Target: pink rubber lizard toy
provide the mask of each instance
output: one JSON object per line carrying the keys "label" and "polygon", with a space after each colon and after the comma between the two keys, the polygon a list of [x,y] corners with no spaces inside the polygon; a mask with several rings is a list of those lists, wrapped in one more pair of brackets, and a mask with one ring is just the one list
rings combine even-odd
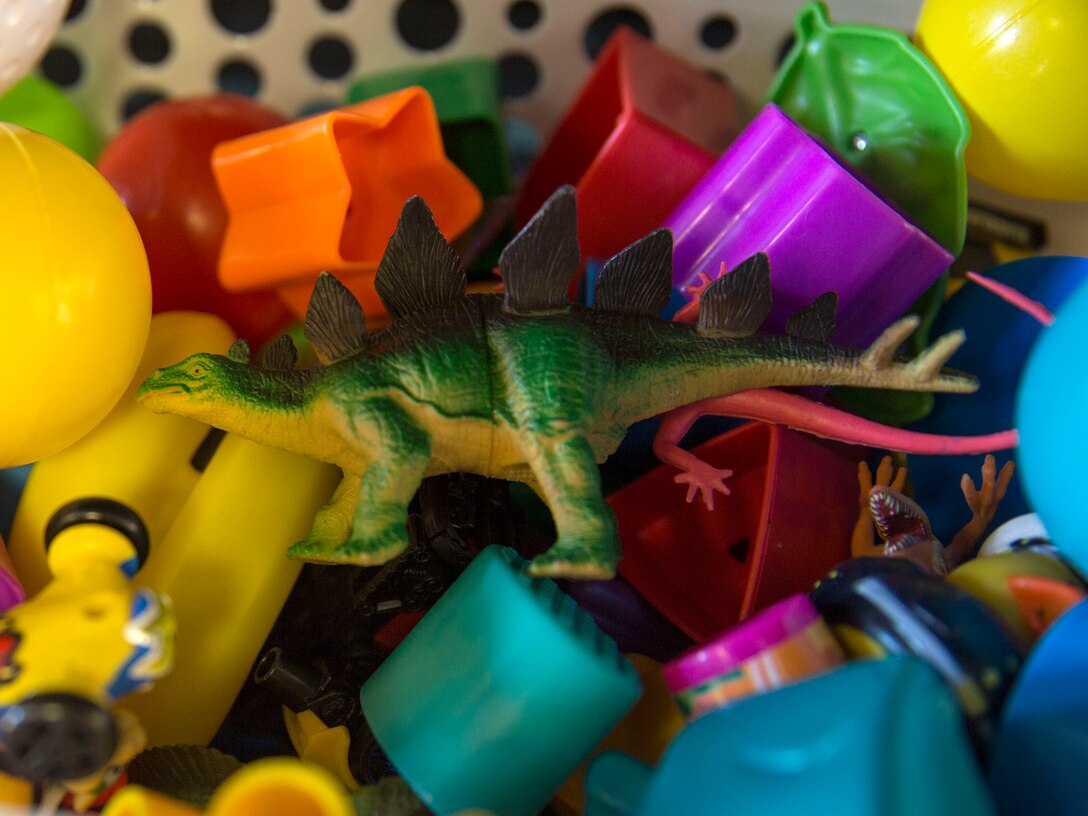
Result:
{"label": "pink rubber lizard toy", "polygon": [[[705,415],[726,416],[776,423],[820,437],[842,442],[919,454],[942,455],[973,455],[1017,447],[1018,435],[1014,429],[974,437],[937,435],[903,430],[865,419],[797,395],[772,389],[752,389],[683,406],[665,415],[653,444],[654,453],[660,460],[681,470],[674,481],[688,485],[687,501],[691,502],[699,491],[707,508],[712,510],[714,493],[730,494],[725,482],[733,471],[714,467],[678,445],[697,419]],[[1054,317],[1040,304],[1007,287],[1002,287],[975,273],[968,277],[1048,325]],[[697,317],[699,296],[711,280],[700,272],[700,281],[687,289],[694,299],[676,313],[675,320],[682,322],[692,321]]]}

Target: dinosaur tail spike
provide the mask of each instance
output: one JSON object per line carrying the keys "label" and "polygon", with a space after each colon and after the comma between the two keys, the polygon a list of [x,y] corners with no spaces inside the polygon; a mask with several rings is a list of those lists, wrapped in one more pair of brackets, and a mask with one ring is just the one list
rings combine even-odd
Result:
{"label": "dinosaur tail spike", "polygon": [[817,342],[827,342],[835,330],[838,299],[837,293],[830,291],[822,294],[790,317],[787,323],[786,331],[788,335]]}
{"label": "dinosaur tail spike", "polygon": [[859,365],[870,371],[878,371],[888,368],[891,364],[898,349],[917,328],[921,319],[915,315],[909,315],[900,319],[884,330],[862,355],[859,360]]}
{"label": "dinosaur tail spike", "polygon": [[955,351],[962,345],[966,338],[964,331],[960,330],[943,335],[907,365],[909,373],[918,383],[927,383],[933,380],[939,375],[945,364]]}

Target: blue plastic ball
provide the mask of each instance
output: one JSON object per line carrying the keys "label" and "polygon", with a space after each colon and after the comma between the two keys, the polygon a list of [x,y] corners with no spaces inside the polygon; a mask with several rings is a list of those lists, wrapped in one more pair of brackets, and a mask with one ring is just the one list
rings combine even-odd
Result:
{"label": "blue plastic ball", "polygon": [[1088,284],[1081,284],[1057,311],[1055,323],[1041,333],[1030,353],[1017,394],[1016,418],[1021,437],[1018,455],[1022,479],[1029,503],[1035,508],[1055,545],[1082,571],[1088,569],[1088,523],[1085,519],[1086,500],[1083,470],[1088,459],[1088,426],[1084,423],[1088,401],[1088,379],[1085,375],[1085,351],[1088,347]]}

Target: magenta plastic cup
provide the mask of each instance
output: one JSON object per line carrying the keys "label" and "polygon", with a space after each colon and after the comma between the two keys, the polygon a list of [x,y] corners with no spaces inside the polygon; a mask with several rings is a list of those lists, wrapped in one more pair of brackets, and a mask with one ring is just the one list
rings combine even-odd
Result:
{"label": "magenta plastic cup", "polygon": [[767,252],[771,266],[772,306],[764,330],[782,333],[790,316],[827,290],[838,293],[837,328],[831,339],[838,344],[863,348],[905,311],[952,264],[953,256],[774,105],[768,103],[663,223],[674,235],[674,287],[678,289],[699,281],[699,272],[715,279],[723,263],[728,270],[757,252]]}
{"label": "magenta plastic cup", "polygon": [[793,683],[836,667],[844,661],[843,653],[817,610],[805,594],[796,594],[777,602],[713,640],[696,647],[663,666],[663,678],[684,714],[691,720],[743,697]]}

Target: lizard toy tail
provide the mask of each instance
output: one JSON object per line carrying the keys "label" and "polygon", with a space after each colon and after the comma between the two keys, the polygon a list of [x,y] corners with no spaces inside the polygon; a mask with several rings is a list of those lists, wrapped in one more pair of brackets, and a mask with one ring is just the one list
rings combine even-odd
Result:
{"label": "lizard toy tail", "polygon": [[731,473],[712,467],[678,445],[697,418],[706,415],[718,415],[772,422],[816,436],[841,442],[929,455],[971,455],[1012,448],[1018,446],[1018,431],[1010,430],[972,437],[936,435],[903,430],[871,421],[799,396],[772,389],[752,389],[728,395],[696,402],[665,414],[653,444],[654,453],[661,461],[680,469],[677,481],[689,484],[688,502],[701,490],[705,504],[712,509],[714,491],[729,493],[724,481]]}
{"label": "lizard toy tail", "polygon": [[939,455],[972,455],[1013,448],[1018,445],[1018,433],[1015,429],[977,436],[945,436],[905,430],[877,423],[796,395],[772,389],[751,389],[730,395],[705,400],[682,407],[665,415],[654,443],[655,452],[662,461],[670,462],[671,449],[676,447],[698,417],[709,415],[729,416],[777,423],[816,436],[842,442],[918,454]]}

